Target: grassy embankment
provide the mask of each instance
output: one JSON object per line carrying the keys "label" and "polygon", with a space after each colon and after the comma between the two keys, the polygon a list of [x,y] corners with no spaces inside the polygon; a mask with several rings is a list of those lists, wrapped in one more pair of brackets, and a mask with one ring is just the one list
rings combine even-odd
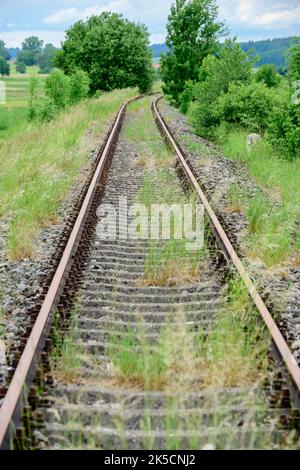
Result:
{"label": "grassy embankment", "polygon": [[[243,213],[249,221],[248,234],[246,244],[246,249],[249,259],[262,261],[268,269],[279,269],[289,266],[300,266],[300,207],[299,203],[300,193],[300,161],[288,161],[268,142],[267,136],[248,153],[247,146],[247,135],[253,131],[251,129],[245,130],[233,127],[229,129],[222,125],[216,131],[216,140],[225,156],[244,163],[249,172],[250,177],[261,189],[263,193],[251,197],[240,187],[234,184],[230,189],[231,202],[230,200],[228,210],[237,210]],[[273,91],[277,103],[286,103],[289,99],[289,86],[287,80],[282,80],[280,86]],[[204,158],[207,153],[205,146],[194,144],[188,138],[186,145],[193,145],[195,150]]]}
{"label": "grassy embankment", "polygon": [[278,155],[267,141],[260,142],[248,153],[246,143],[247,133],[241,130],[232,130],[221,143],[221,148],[225,156],[245,163],[251,177],[258,186],[266,193],[250,198],[241,190],[233,190],[234,198],[238,200],[241,210],[246,216],[249,222],[247,248],[249,258],[262,260],[267,268],[277,268],[285,266],[300,266],[300,207],[299,203],[300,197],[300,161],[288,161],[283,159]]}
{"label": "grassy embankment", "polygon": [[46,124],[30,124],[16,132],[13,137],[4,141],[0,147],[0,217],[5,216],[9,221],[6,246],[7,255],[14,260],[26,257],[35,257],[34,247],[35,236],[40,229],[57,220],[57,211],[61,203],[68,193],[72,184],[78,176],[81,169],[87,165],[89,152],[94,148],[105,131],[108,121],[113,118],[122,103],[128,98],[136,94],[136,90],[123,90],[105,94],[99,98],[87,100],[62,112],[52,121]]}

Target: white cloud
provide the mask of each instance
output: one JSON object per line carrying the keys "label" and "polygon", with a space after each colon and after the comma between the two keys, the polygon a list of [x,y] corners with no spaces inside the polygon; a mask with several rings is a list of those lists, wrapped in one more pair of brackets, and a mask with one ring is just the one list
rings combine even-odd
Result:
{"label": "white cloud", "polygon": [[277,28],[282,28],[292,25],[296,25],[300,23],[300,8],[298,0],[270,0],[260,0],[260,3],[256,0],[218,0],[221,15],[229,22],[237,24],[242,23],[247,25],[250,27]]}
{"label": "white cloud", "polygon": [[131,11],[132,7],[131,3],[127,0],[114,0],[101,7],[99,6],[93,6],[81,9],[73,7],[59,10],[52,15],[45,18],[44,21],[47,24],[64,24],[82,19],[85,19],[93,15],[100,15],[102,12],[107,11],[119,13],[127,13]]}
{"label": "white cloud", "polygon": [[65,32],[63,31],[36,30],[27,31],[8,31],[0,32],[0,36],[4,41],[7,47],[20,47],[25,38],[32,36],[37,36],[41,39],[46,43],[52,42],[51,43],[56,46],[60,46],[61,42],[65,39]]}
{"label": "white cloud", "polygon": [[151,34],[150,39],[151,44],[157,44],[164,43],[166,39],[166,34]]}
{"label": "white cloud", "polygon": [[300,6],[290,10],[284,10],[272,13],[267,13],[263,14],[255,19],[255,24],[270,27],[280,26],[281,27],[284,25],[290,25],[298,23],[300,24]]}

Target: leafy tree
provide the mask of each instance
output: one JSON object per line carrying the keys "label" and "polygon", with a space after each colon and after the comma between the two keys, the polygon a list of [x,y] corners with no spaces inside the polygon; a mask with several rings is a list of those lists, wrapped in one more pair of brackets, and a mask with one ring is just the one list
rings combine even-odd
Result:
{"label": "leafy tree", "polygon": [[279,106],[275,106],[269,117],[268,126],[268,137],[275,148],[279,150],[279,154],[287,159],[292,160],[296,158],[300,158],[300,105],[294,105],[289,101]]}
{"label": "leafy tree", "polygon": [[0,39],[0,57],[2,57],[6,60],[10,60],[11,57],[9,51],[6,49],[4,41]]}
{"label": "leafy tree", "polygon": [[88,73],[91,83],[91,92],[95,93],[99,89],[105,91],[120,88],[138,86],[141,92],[150,91],[153,79],[151,53],[148,48],[149,44],[149,35],[145,26],[128,21],[120,15],[113,13],[103,13],[99,16],[92,16],[87,22],[79,21],[67,31],[67,36],[61,51],[56,57],[55,64],[70,75],[78,68]]}
{"label": "leafy tree", "polygon": [[300,80],[300,41],[296,41],[298,42],[293,43],[288,52],[288,56],[287,60],[288,64],[288,75],[291,82],[298,80]]}
{"label": "leafy tree", "polygon": [[70,100],[72,104],[80,101],[88,96],[89,91],[90,81],[89,77],[87,73],[81,70],[77,70],[70,78]]}
{"label": "leafy tree", "polygon": [[18,61],[23,62],[28,66],[36,65],[39,54],[41,54],[43,46],[43,41],[38,38],[39,37],[32,36],[27,38],[26,38],[22,44],[22,50],[18,53],[17,58]]}
{"label": "leafy tree", "polygon": [[253,132],[262,131],[266,128],[269,116],[273,109],[275,102],[273,94],[264,83],[257,83],[253,82],[249,84],[239,84],[231,83],[227,93],[223,92],[216,102],[213,112],[218,121],[224,121],[230,124],[240,125],[248,129]]}
{"label": "leafy tree", "polygon": [[3,58],[5,57],[0,56],[0,73],[3,79],[4,75],[10,76],[10,64]]}
{"label": "leafy tree", "polygon": [[215,0],[176,0],[172,6],[168,21],[167,29],[168,33],[166,43],[170,51],[161,57],[162,73],[162,78],[164,82],[164,92],[172,98],[178,106],[180,103],[180,95],[184,90],[186,82],[190,80],[195,81],[198,79],[199,71],[205,57],[217,50],[218,45],[217,41],[218,37],[224,33],[224,25],[217,21],[218,13],[218,9]]}
{"label": "leafy tree", "polygon": [[37,115],[37,104],[39,93],[40,83],[37,77],[31,77],[29,84],[29,95],[28,112],[28,116],[29,120],[34,120]]}
{"label": "leafy tree", "polygon": [[214,126],[218,124],[219,120],[214,113],[214,107],[217,100],[220,95],[228,92],[231,83],[241,84],[242,83],[248,84],[251,82],[253,75],[252,69],[256,59],[243,52],[235,40],[227,40],[218,57],[210,55],[203,62],[199,75],[200,82],[194,85],[193,94],[193,98],[194,102],[191,108],[191,119],[197,132],[204,136],[210,136]]}
{"label": "leafy tree", "polygon": [[64,74],[62,70],[57,69],[53,69],[49,77],[47,77],[45,85],[45,92],[47,97],[51,99],[57,108],[63,108],[69,103],[70,99],[70,78]]}
{"label": "leafy tree", "polygon": [[50,73],[54,65],[54,61],[56,54],[58,50],[50,43],[48,45],[47,43],[41,53],[37,56],[37,63],[40,68],[40,73],[46,74]]}
{"label": "leafy tree", "polygon": [[18,60],[16,62],[16,71],[21,74],[27,73],[26,72],[26,65],[25,63]]}
{"label": "leafy tree", "polygon": [[264,82],[267,86],[268,88],[277,87],[280,83],[280,77],[277,72],[275,66],[271,64],[266,64],[261,66],[257,72],[256,71],[255,80],[258,82]]}

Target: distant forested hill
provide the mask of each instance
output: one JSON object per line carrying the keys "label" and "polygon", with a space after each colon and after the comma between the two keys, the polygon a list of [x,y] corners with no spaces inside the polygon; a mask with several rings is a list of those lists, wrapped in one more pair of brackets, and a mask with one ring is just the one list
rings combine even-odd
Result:
{"label": "distant forested hill", "polygon": [[[295,38],[290,37],[288,38],[271,39],[265,40],[244,42],[240,43],[242,49],[246,52],[253,48],[257,54],[260,58],[258,65],[269,63],[276,65],[277,67],[281,67],[285,65],[285,55],[291,43]],[[155,44],[151,46],[151,50],[153,50],[153,54],[155,58],[159,57],[163,53],[167,52],[168,48],[167,48],[166,44]]]}
{"label": "distant forested hill", "polygon": [[16,58],[17,55],[20,50],[19,48],[9,48],[8,50],[11,58],[13,59]]}
{"label": "distant forested hill", "polygon": [[296,38],[289,37],[291,38],[284,38],[268,40],[256,41],[252,41],[240,43],[242,49],[246,52],[253,48],[259,56],[260,60],[257,65],[268,64],[273,64],[280,67],[285,65],[286,53],[290,46],[292,41]]}
{"label": "distant forested hill", "polygon": [[150,48],[153,52],[153,57],[156,58],[160,57],[160,55],[167,52],[168,50],[168,48],[166,44],[154,44],[150,46]]}

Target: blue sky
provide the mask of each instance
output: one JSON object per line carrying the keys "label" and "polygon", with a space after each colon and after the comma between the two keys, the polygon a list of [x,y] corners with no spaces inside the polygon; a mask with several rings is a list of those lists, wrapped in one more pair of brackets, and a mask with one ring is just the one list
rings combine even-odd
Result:
{"label": "blue sky", "polygon": [[[169,10],[174,0],[24,0],[0,0],[0,38],[4,40],[9,47],[20,46],[23,39],[30,35],[38,35],[47,42],[52,42],[58,46],[64,37],[64,31],[72,24],[79,19],[84,19],[93,14],[101,13],[101,11],[112,11],[122,13],[128,18],[135,21],[140,21],[146,24],[151,34],[151,42],[163,42],[165,37],[165,27]],[[226,21],[232,35],[236,36],[241,40],[258,39],[296,35],[300,35],[300,0],[217,0],[220,10],[220,18]]]}

